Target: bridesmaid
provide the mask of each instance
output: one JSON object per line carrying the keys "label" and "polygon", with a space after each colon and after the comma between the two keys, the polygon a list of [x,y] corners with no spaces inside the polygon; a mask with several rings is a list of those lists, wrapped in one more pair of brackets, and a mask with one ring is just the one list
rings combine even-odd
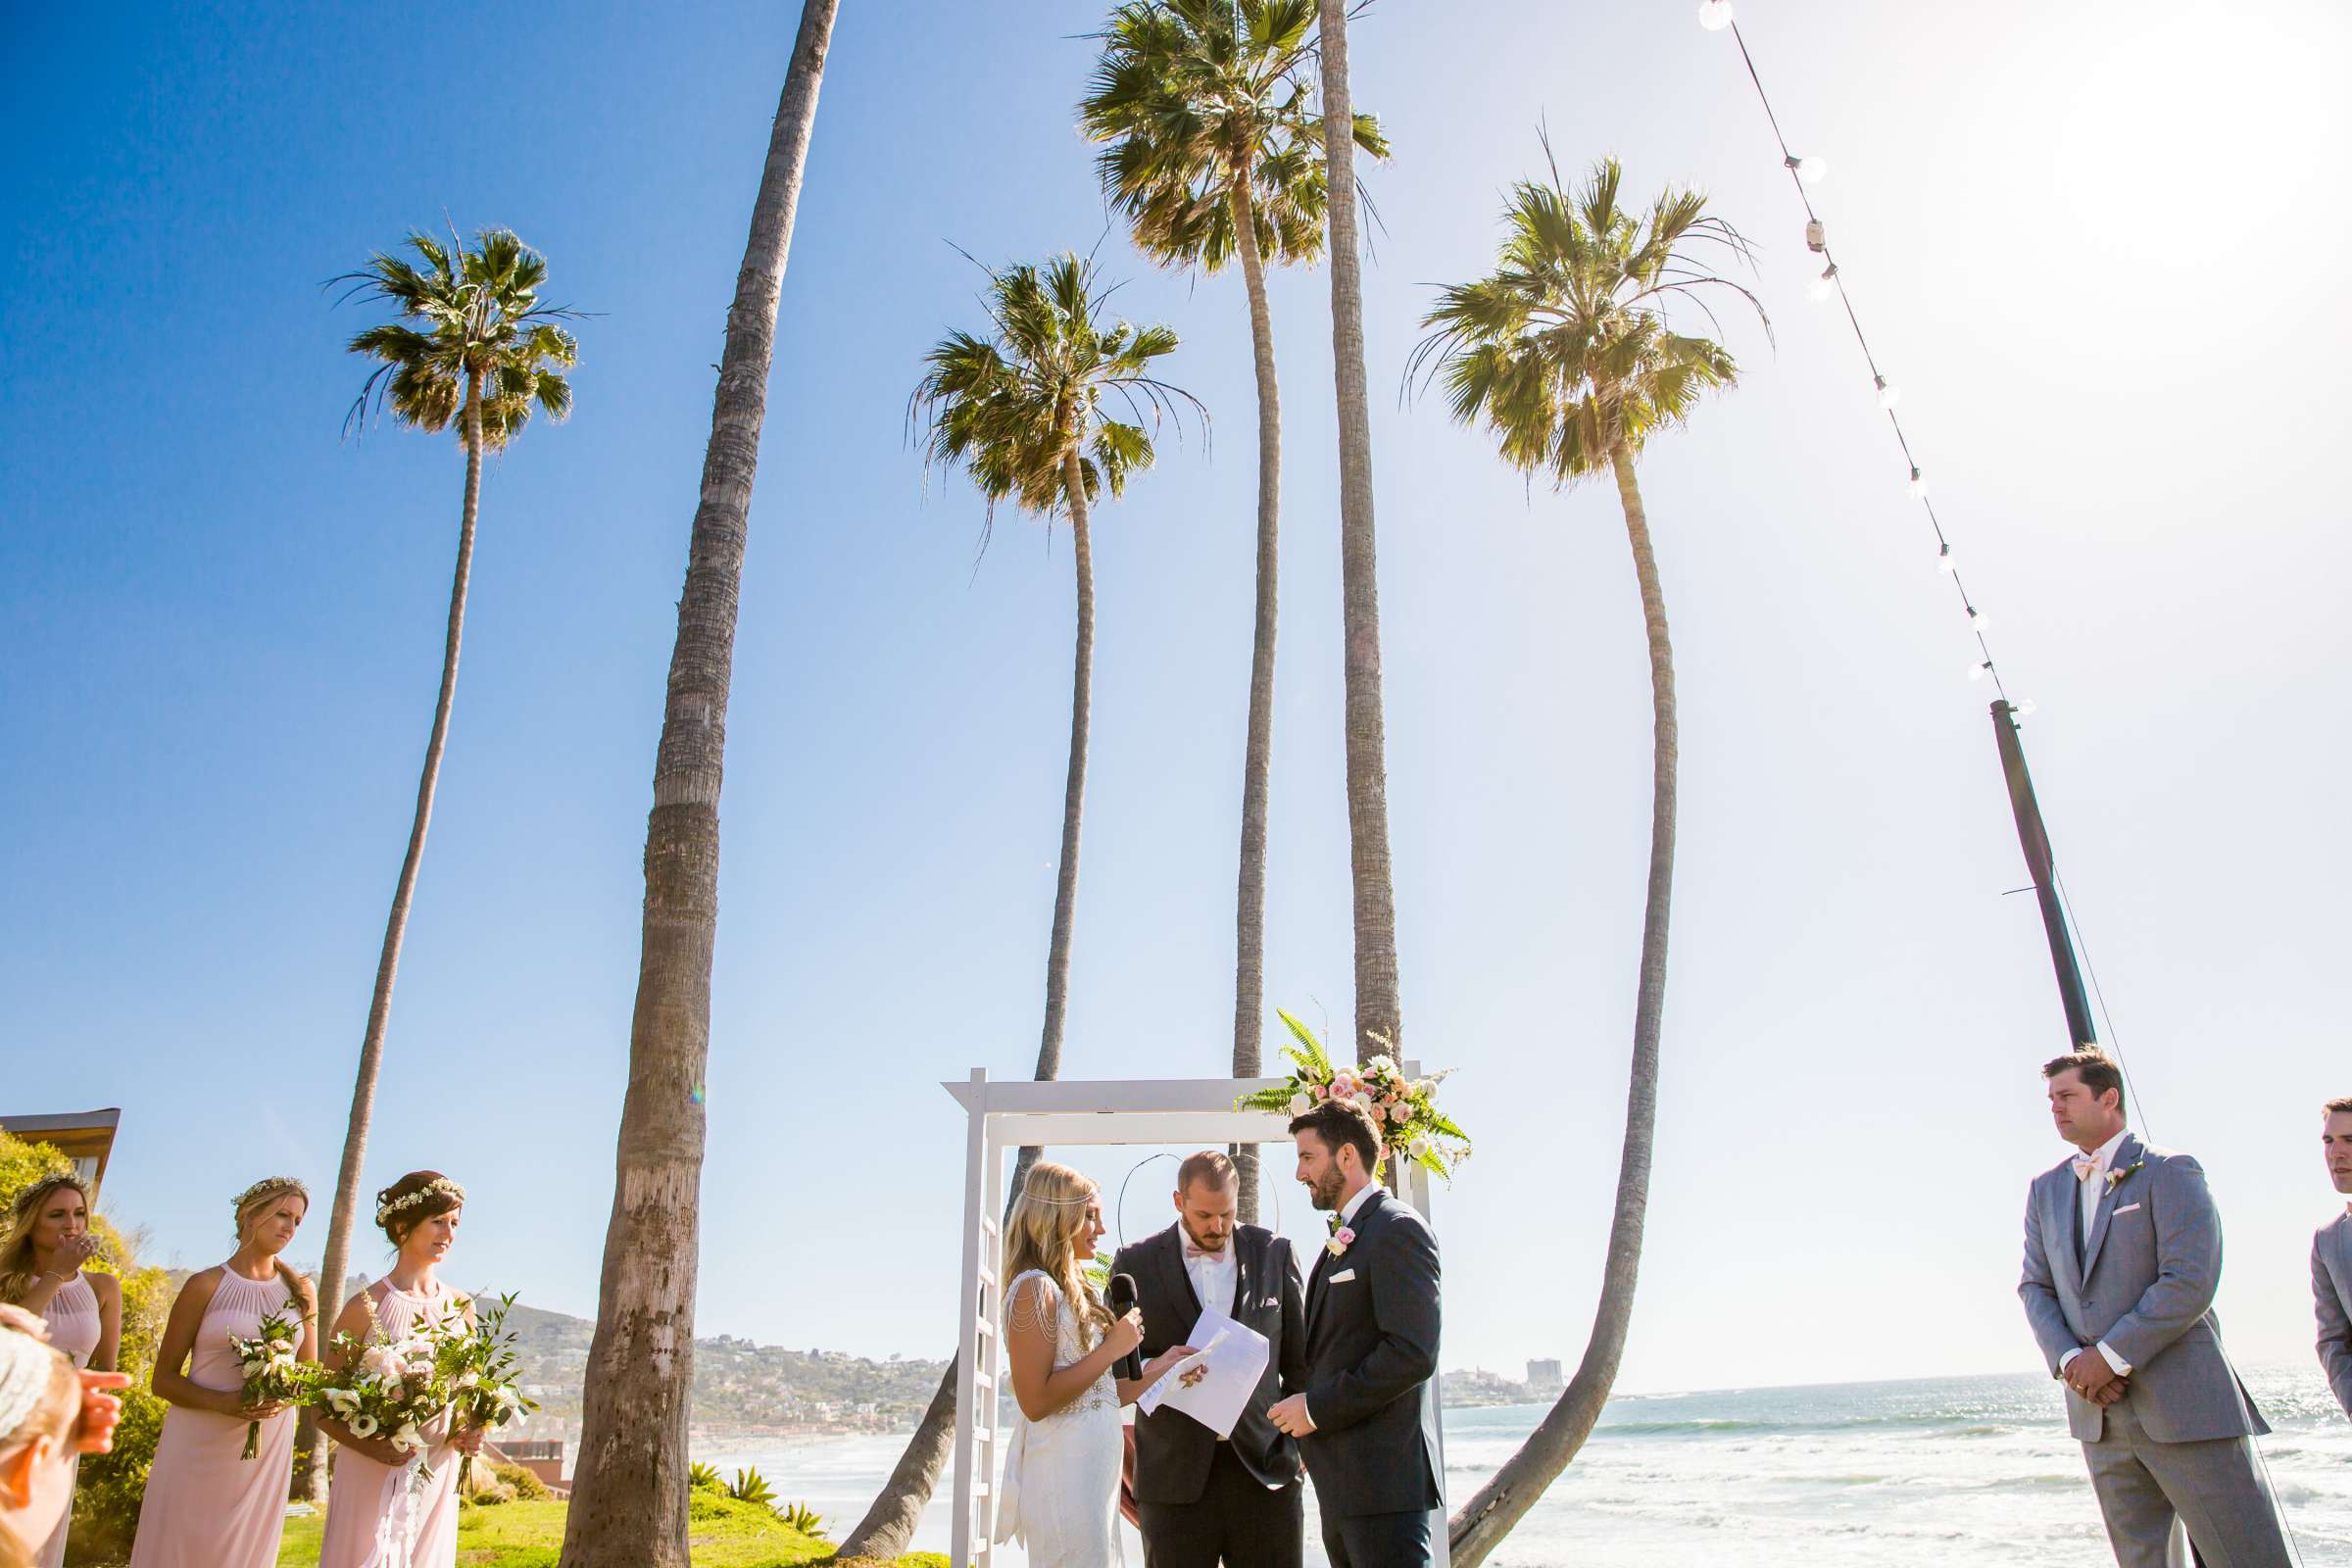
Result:
{"label": "bridesmaid", "polygon": [[[20,1305],[46,1319],[51,1347],[67,1354],[77,1368],[108,1372],[115,1370],[120,1344],[122,1298],[119,1282],[110,1274],[86,1272],[83,1265],[98,1254],[98,1240],[91,1234],[88,1193],[78,1177],[70,1174],[47,1177],[22,1193],[14,1206],[8,1239],[0,1245],[0,1301]],[[59,1568],[63,1564],[70,1520],[62,1520],[42,1551],[34,1555],[35,1568]]]}
{"label": "bridesmaid", "polygon": [[0,1568],[32,1568],[35,1546],[61,1526],[70,1505],[73,1482],[70,1460],[76,1450],[74,1427],[83,1396],[70,1361],[27,1330],[39,1325],[27,1317],[0,1321]]}
{"label": "bridesmaid", "polygon": [[[252,1336],[272,1313],[299,1315],[302,1325],[300,1357],[317,1358],[317,1308],[311,1286],[278,1258],[307,1213],[308,1190],[297,1179],[276,1176],[257,1183],[232,1200],[239,1246],[227,1262],[190,1276],[172,1308],[159,1348],[152,1383],[153,1392],[171,1404],[147,1483],[130,1568],[275,1568],[292,1472],[294,1417],[283,1403],[241,1406],[242,1373],[228,1340]],[[259,1453],[250,1461],[241,1457],[249,1422],[263,1422]]]}
{"label": "bridesmaid", "polygon": [[[445,1416],[428,1425],[422,1462],[432,1479],[418,1484],[413,1474],[414,1459],[380,1436],[360,1439],[322,1407],[318,1421],[338,1445],[318,1568],[455,1568],[458,1506],[456,1487],[459,1456],[478,1450],[484,1435],[479,1428],[452,1433]],[[375,1219],[396,1250],[386,1276],[352,1298],[334,1328],[356,1342],[399,1338],[413,1329],[457,1318],[473,1323],[473,1305],[437,1276],[454,1243],[466,1202],[463,1187],[437,1171],[414,1171],[379,1193]],[[344,1359],[330,1349],[327,1364],[340,1370]]]}

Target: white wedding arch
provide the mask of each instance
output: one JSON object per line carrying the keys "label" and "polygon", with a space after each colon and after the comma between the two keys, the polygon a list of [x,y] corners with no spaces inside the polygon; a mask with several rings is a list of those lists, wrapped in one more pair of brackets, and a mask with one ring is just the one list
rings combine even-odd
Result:
{"label": "white wedding arch", "polygon": [[[954,1511],[951,1561],[953,1568],[986,1568],[994,1563],[995,1503],[1001,1477],[997,1424],[1002,1357],[1002,1230],[999,1209],[1007,1177],[1006,1156],[1024,1146],[1189,1145],[1195,1148],[1291,1143],[1286,1113],[1235,1109],[1240,1099],[1286,1082],[1282,1078],[1081,1081],[991,1081],[984,1069],[974,1068],[968,1081],[942,1084],[967,1113],[967,1131],[957,1345],[956,1427],[953,1462]],[[1427,1171],[1398,1160],[1404,1183],[1397,1195],[1427,1217],[1431,1200]],[[1433,1563],[1447,1565],[1445,1510],[1433,1520]],[[1438,1418],[1439,1381],[1434,1376],[1424,1391],[1441,1443],[1440,1471],[1443,1476],[1443,1424]],[[1399,1064],[1408,1078],[1421,1075],[1417,1061]]]}

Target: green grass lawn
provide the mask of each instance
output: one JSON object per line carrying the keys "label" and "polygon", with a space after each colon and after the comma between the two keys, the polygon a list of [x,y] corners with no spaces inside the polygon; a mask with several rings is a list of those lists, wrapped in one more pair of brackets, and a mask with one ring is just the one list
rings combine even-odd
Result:
{"label": "green grass lawn", "polygon": [[[698,1489],[693,1498],[689,1538],[695,1568],[794,1568],[803,1564],[836,1564],[833,1544],[787,1526],[768,1509]],[[457,1556],[461,1568],[556,1568],[567,1505],[557,1500],[469,1507],[462,1512]],[[311,1568],[318,1559],[323,1518],[288,1520],[278,1568]],[[947,1558],[935,1553],[915,1553],[896,1560],[895,1568],[945,1568]],[[875,1559],[853,1559],[858,1563],[883,1568]]]}

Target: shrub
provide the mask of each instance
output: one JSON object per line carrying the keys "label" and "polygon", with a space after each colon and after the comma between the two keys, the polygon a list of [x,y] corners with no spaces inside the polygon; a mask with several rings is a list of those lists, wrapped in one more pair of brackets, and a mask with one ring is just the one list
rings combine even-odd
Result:
{"label": "shrub", "polygon": [[713,1465],[697,1461],[690,1464],[689,1478],[691,1488],[724,1493],[728,1490],[727,1484],[720,1471]]}
{"label": "shrub", "polygon": [[553,1494],[535,1473],[518,1464],[501,1463],[490,1467],[494,1479],[506,1490],[508,1496],[504,1500],[541,1501],[549,1499]]}
{"label": "shrub", "polygon": [[729,1489],[729,1494],[736,1500],[773,1508],[775,1495],[767,1481],[754,1468],[737,1470],[734,1482]]}
{"label": "shrub", "polygon": [[795,1503],[785,1507],[774,1509],[783,1522],[812,1538],[823,1539],[825,1535],[821,1518],[814,1510],[803,1503]]}

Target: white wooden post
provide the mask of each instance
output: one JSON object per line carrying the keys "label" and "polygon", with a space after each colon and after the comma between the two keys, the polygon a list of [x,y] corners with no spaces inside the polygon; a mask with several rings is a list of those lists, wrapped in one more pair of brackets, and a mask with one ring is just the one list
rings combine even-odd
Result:
{"label": "white wooden post", "polygon": [[984,1307],[980,1293],[981,1272],[988,1240],[983,1221],[993,1218],[987,1207],[987,1069],[976,1067],[970,1073],[971,1092],[968,1112],[964,1230],[958,1298],[958,1348],[956,1397],[956,1432],[954,1457],[955,1508],[952,1527],[952,1562],[958,1568],[971,1568],[976,1504],[981,1501],[975,1470],[976,1387]]}

